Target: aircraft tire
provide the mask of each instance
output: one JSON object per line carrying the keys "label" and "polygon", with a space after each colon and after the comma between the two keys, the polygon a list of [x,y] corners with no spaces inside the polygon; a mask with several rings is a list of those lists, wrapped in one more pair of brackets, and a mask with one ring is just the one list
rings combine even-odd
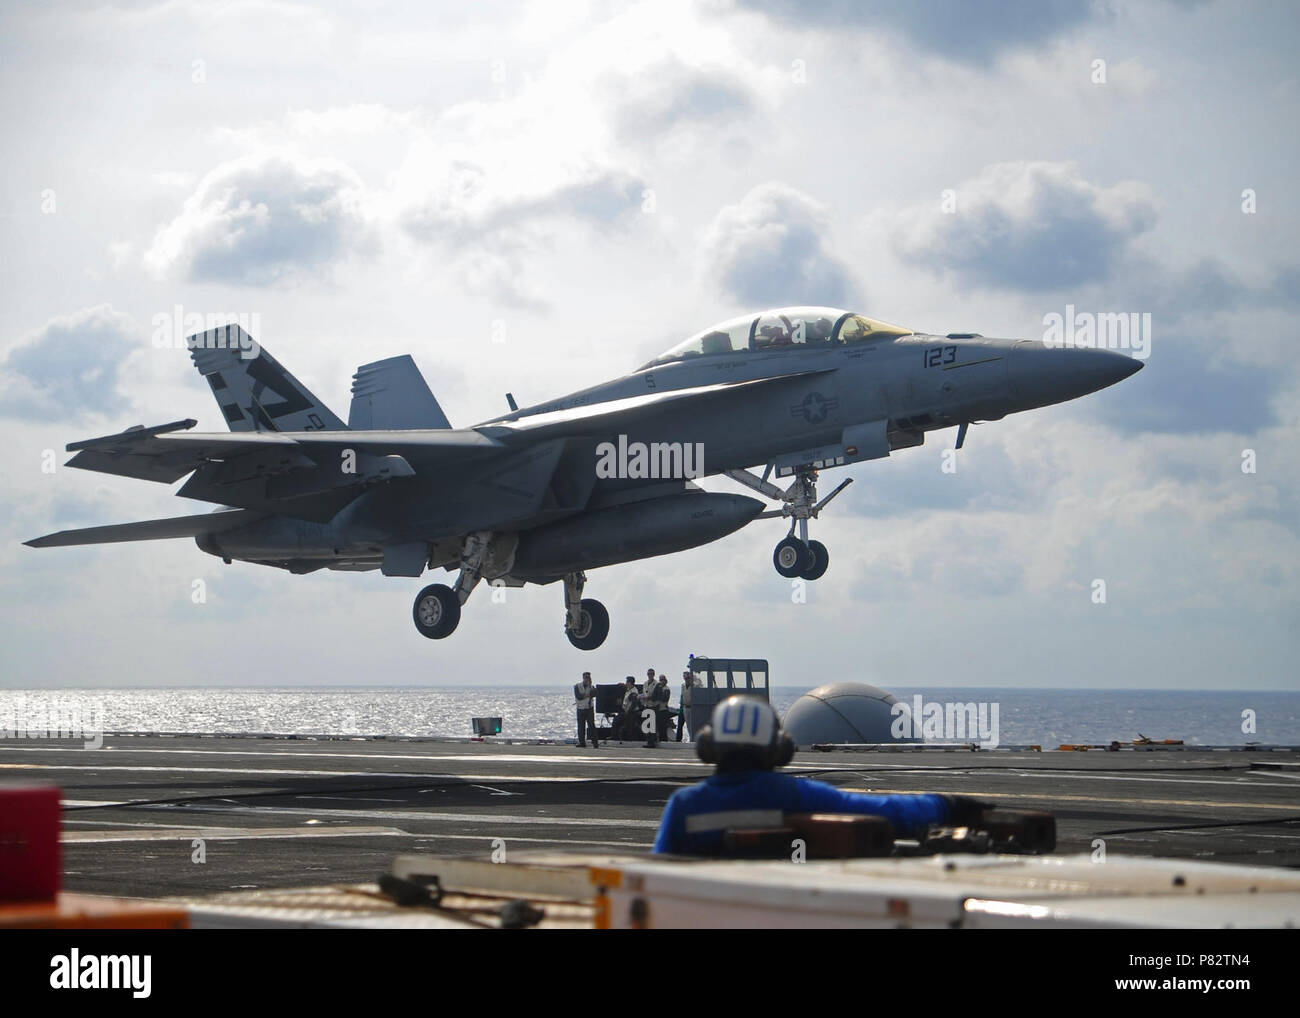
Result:
{"label": "aircraft tire", "polygon": [[430,639],[441,639],[450,635],[457,627],[460,620],[461,610],[460,601],[454,590],[444,584],[434,584],[426,587],[420,591],[415,600],[413,608],[413,620],[418,631],[424,636]]}
{"label": "aircraft tire", "polygon": [[808,543],[808,548],[810,555],[810,566],[799,575],[804,579],[811,581],[821,578],[827,570],[829,563],[829,556],[826,547],[820,542],[813,540]]}
{"label": "aircraft tire", "polygon": [[802,576],[812,564],[809,547],[797,538],[791,536],[781,541],[776,547],[773,557],[773,562],[777,572],[784,577],[791,578]]}
{"label": "aircraft tire", "polygon": [[602,603],[593,599],[581,599],[579,606],[581,621],[578,631],[568,631],[567,636],[573,646],[581,650],[594,650],[604,642],[608,634],[610,622],[608,611]]}

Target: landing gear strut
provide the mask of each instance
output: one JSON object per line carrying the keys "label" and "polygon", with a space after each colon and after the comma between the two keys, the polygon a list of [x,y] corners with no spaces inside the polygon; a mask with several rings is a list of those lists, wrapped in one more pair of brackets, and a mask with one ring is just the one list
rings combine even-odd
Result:
{"label": "landing gear strut", "polygon": [[770,466],[761,479],[744,470],[727,471],[728,476],[772,499],[782,501],[781,508],[763,513],[762,517],[782,517],[791,519],[789,534],[774,549],[773,562],[778,574],[788,578],[800,577],[806,580],[816,580],[824,575],[829,565],[829,553],[822,543],[808,538],[808,519],[817,517],[822,509],[853,480],[846,479],[827,497],[818,502],[816,487],[817,471],[809,467],[797,469],[790,487],[783,490],[767,481]]}
{"label": "landing gear strut", "polygon": [[563,579],[566,614],[565,619],[565,632],[572,645],[581,650],[594,650],[605,642],[609,629],[609,613],[600,601],[580,597],[586,582],[585,572],[565,574]]}
{"label": "landing gear strut", "polygon": [[424,636],[431,639],[447,638],[457,627],[461,616],[461,608],[481,578],[484,566],[488,559],[493,535],[489,532],[475,532],[466,537],[462,551],[461,566],[454,588],[441,584],[433,584],[421,590],[414,601],[413,616],[416,628]]}

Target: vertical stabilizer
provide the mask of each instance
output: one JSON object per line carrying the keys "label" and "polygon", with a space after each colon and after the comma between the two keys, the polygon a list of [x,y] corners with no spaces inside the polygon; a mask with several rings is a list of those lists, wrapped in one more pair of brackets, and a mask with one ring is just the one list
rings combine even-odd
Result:
{"label": "vertical stabilizer", "polygon": [[273,431],[345,430],[346,425],[236,324],[230,324],[188,337],[187,341],[193,362],[208,382],[231,432]]}
{"label": "vertical stabilizer", "polygon": [[450,428],[449,422],[413,360],[408,354],[360,366],[354,376],[348,426],[355,430],[433,430]]}

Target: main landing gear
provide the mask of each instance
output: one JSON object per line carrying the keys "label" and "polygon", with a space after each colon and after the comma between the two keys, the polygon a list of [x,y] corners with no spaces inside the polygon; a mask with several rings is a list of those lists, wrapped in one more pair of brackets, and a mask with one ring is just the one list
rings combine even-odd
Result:
{"label": "main landing gear", "polygon": [[480,579],[490,556],[493,535],[489,532],[477,532],[469,535],[465,540],[461,556],[461,568],[454,588],[443,584],[433,584],[422,589],[416,597],[413,608],[413,617],[416,628],[424,636],[430,639],[442,639],[450,635],[458,626],[461,615],[461,608]]}
{"label": "main landing gear", "polygon": [[571,644],[579,650],[594,650],[604,643],[609,631],[609,613],[602,603],[593,599],[585,599],[581,597],[586,581],[585,572],[565,574],[563,579],[566,614],[565,621],[565,632]]}
{"label": "main landing gear", "polygon": [[851,478],[845,479],[824,499],[817,501],[816,481],[818,472],[810,467],[798,468],[791,486],[783,490],[768,481],[770,466],[761,479],[745,470],[726,471],[728,476],[772,499],[782,501],[781,508],[762,513],[760,518],[788,517],[791,521],[789,533],[774,549],[773,562],[778,574],[788,578],[819,579],[826,573],[829,563],[829,553],[822,543],[808,538],[808,519],[817,517],[822,509],[852,482]]}
{"label": "main landing gear", "polygon": [[[481,531],[466,538],[462,552],[460,572],[454,588],[443,584],[432,584],[422,589],[414,601],[413,618],[417,630],[428,639],[442,639],[454,632],[460,620],[462,606],[482,577],[485,566],[489,566],[489,576],[506,570],[499,557],[494,561],[491,554],[494,535]],[[581,597],[587,579],[584,573],[580,571],[563,576],[565,611],[565,633],[572,645],[581,650],[593,650],[602,645],[608,635],[610,624],[609,613],[600,601]]]}

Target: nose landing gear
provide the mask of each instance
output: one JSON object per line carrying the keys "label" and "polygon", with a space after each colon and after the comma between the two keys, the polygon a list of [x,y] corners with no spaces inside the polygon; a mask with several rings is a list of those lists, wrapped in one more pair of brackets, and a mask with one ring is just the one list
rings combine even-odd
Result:
{"label": "nose landing gear", "polygon": [[812,557],[809,547],[802,541],[792,536],[788,536],[777,545],[773,557],[774,566],[781,575],[791,579],[804,573],[812,564]]}
{"label": "nose landing gear", "polygon": [[431,639],[442,639],[451,634],[460,622],[461,604],[453,589],[443,584],[434,584],[426,587],[420,591],[415,600],[413,608],[413,616],[416,628],[424,636]]}
{"label": "nose landing gear", "polygon": [[777,545],[773,558],[774,565],[778,573],[787,578],[800,577],[809,581],[818,579],[825,574],[829,564],[828,551],[823,543],[813,540],[805,542],[791,534]]}
{"label": "nose landing gear", "polygon": [[845,479],[824,499],[817,501],[816,481],[818,472],[810,467],[795,470],[795,480],[784,491],[767,481],[770,466],[761,479],[744,470],[727,471],[728,476],[772,499],[782,501],[782,507],[762,514],[760,518],[791,518],[790,532],[774,549],[773,562],[777,572],[787,578],[799,577],[808,580],[816,580],[824,575],[829,565],[829,552],[822,543],[808,538],[808,519],[817,517],[822,509],[852,482],[852,478]]}

